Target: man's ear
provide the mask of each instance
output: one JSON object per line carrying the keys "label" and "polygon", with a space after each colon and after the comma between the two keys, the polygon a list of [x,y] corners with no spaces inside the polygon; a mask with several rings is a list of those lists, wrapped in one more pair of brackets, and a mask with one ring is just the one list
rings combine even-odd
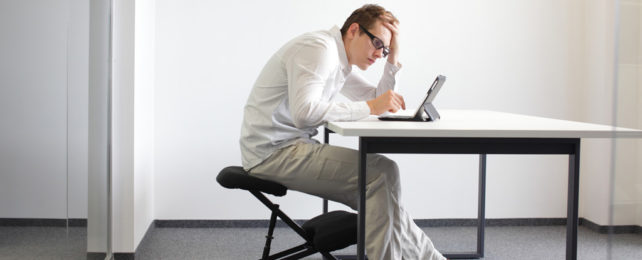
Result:
{"label": "man's ear", "polygon": [[352,23],[349,27],[347,32],[346,35],[349,39],[351,39],[355,38],[357,33],[358,33],[359,27],[358,23]]}

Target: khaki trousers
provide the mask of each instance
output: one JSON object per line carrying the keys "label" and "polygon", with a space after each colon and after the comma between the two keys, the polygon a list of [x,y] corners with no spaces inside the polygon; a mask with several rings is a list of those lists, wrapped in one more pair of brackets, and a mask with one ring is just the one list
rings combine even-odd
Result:
{"label": "khaki trousers", "polygon": [[[399,179],[399,171],[395,162],[382,155],[368,153],[367,160],[366,183],[366,252],[369,260],[413,259],[429,260],[436,259],[445,259],[434,247],[433,243],[421,229],[415,224],[413,220],[400,204],[401,190]],[[313,144],[300,142],[274,152],[269,158],[249,171],[251,175],[280,183],[290,189],[314,195],[344,204],[356,210],[358,206],[358,201],[357,172],[359,154],[357,150],[322,144]]]}

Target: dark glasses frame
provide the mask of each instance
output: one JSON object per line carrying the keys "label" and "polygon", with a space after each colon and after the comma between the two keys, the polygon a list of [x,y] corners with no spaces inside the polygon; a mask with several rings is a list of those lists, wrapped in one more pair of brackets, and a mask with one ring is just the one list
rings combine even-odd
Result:
{"label": "dark glasses frame", "polygon": [[388,47],[386,47],[381,39],[375,36],[369,32],[366,28],[361,25],[359,25],[360,29],[368,35],[371,40],[372,43],[376,50],[377,49],[383,49],[383,57],[386,57],[389,53],[390,52]]}

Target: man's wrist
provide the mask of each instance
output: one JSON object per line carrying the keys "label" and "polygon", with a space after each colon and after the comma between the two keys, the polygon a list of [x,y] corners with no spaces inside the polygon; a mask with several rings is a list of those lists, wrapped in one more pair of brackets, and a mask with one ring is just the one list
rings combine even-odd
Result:
{"label": "man's wrist", "polygon": [[387,60],[387,62],[400,68],[401,66],[401,65],[398,60],[398,56],[395,54],[391,53],[388,57]]}
{"label": "man's wrist", "polygon": [[387,63],[386,66],[390,68],[387,68],[394,74],[401,69],[401,63],[397,62],[399,61],[393,60],[396,62],[394,63],[393,64],[391,60],[387,60],[386,63]]}
{"label": "man's wrist", "polygon": [[397,61],[397,59],[393,57],[391,56],[393,55],[389,55],[387,59],[387,62],[393,65],[396,65]]}
{"label": "man's wrist", "polygon": [[375,101],[373,100],[369,100],[367,101],[366,102],[366,103],[368,106],[370,110],[369,114],[371,115],[375,115],[374,112],[374,105],[371,103]]}

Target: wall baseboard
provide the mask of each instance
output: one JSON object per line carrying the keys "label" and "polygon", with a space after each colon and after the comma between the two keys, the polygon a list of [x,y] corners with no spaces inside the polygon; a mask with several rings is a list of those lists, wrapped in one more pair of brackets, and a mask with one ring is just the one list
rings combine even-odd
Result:
{"label": "wall baseboard", "polygon": [[134,260],[135,258],[135,253],[113,253],[113,259],[116,260]]}
{"label": "wall baseboard", "polygon": [[[259,228],[268,226],[270,220],[264,219],[257,220],[155,220],[155,226],[159,228]],[[486,226],[539,226],[562,225],[566,225],[566,218],[521,218],[519,219],[486,219]],[[421,227],[438,227],[461,226],[477,226],[477,219],[415,219],[416,224]],[[287,225],[280,220],[277,220],[276,227],[286,227]],[[301,226],[306,220],[298,219],[294,221]]]}
{"label": "wall baseboard", "polygon": [[[485,226],[549,226],[566,225],[566,218],[502,218],[500,219],[485,219]],[[415,222],[419,227],[441,227],[464,226],[477,226],[477,219],[416,219]]]}
{"label": "wall baseboard", "polygon": [[607,225],[599,225],[587,219],[581,218],[579,220],[579,225],[584,226],[592,231],[597,232],[603,234],[613,233],[614,234],[642,234],[642,227],[637,225],[615,225],[611,226]]}
{"label": "wall baseboard", "polygon": [[[148,236],[152,228],[259,228],[268,226],[269,220],[265,219],[259,219],[257,220],[154,220],[149,226],[143,239],[144,241]],[[486,219],[486,226],[551,226],[566,225],[566,218],[503,218],[501,219]],[[0,226],[9,227],[25,227],[29,226],[46,227],[67,227],[67,219],[44,219],[22,218],[0,218]],[[642,226],[634,225],[599,225],[585,218],[579,218],[579,225],[583,226],[595,232],[606,234],[610,232],[617,234],[642,234]],[[421,227],[477,226],[477,219],[416,219],[415,222]],[[69,219],[68,223],[69,227],[87,227],[87,219]],[[278,219],[276,227],[286,227],[285,223]],[[302,225],[306,220],[294,220],[297,224]]]}
{"label": "wall baseboard", "polygon": [[24,226],[54,227],[66,227],[67,225],[70,227],[87,227],[87,219],[47,219],[25,218],[0,218],[0,226],[11,226],[15,227]]}
{"label": "wall baseboard", "polygon": [[87,255],[87,260],[103,260],[105,259],[107,254],[105,253],[88,252]]}
{"label": "wall baseboard", "polygon": [[[270,220],[264,219],[256,220],[154,220],[154,226],[158,228],[259,228],[268,226]],[[566,225],[566,218],[503,218],[499,219],[486,219],[486,226],[562,226]],[[612,226],[604,225],[600,225],[583,218],[579,218],[579,225],[584,226],[593,231],[604,234],[609,233],[611,231],[616,234],[633,233],[642,234],[642,227],[635,225],[616,225]],[[477,226],[477,219],[414,219],[418,226],[423,227],[442,227],[465,226]],[[276,227],[286,227],[287,225],[280,220],[277,220]],[[294,220],[297,224],[302,225],[306,220]]]}
{"label": "wall baseboard", "polygon": [[[158,228],[259,228],[268,226],[269,220],[265,219],[258,219],[256,220],[154,220],[149,226],[143,239],[144,240],[148,237],[151,229],[155,227]],[[501,219],[486,219],[486,226],[551,226],[566,225],[566,218],[503,218]],[[0,226],[9,227],[25,227],[29,226],[46,227],[67,227],[67,219],[46,219],[24,218],[0,218]],[[585,218],[579,218],[579,225],[583,226],[595,232],[606,234],[610,232],[617,234],[642,234],[642,226],[634,225],[599,225]],[[421,227],[477,226],[477,219],[416,219],[415,222]],[[69,219],[68,223],[69,227],[87,227],[87,219],[82,219]],[[286,227],[285,223],[278,219],[276,227]],[[297,224],[302,225],[306,220],[294,220]]]}

